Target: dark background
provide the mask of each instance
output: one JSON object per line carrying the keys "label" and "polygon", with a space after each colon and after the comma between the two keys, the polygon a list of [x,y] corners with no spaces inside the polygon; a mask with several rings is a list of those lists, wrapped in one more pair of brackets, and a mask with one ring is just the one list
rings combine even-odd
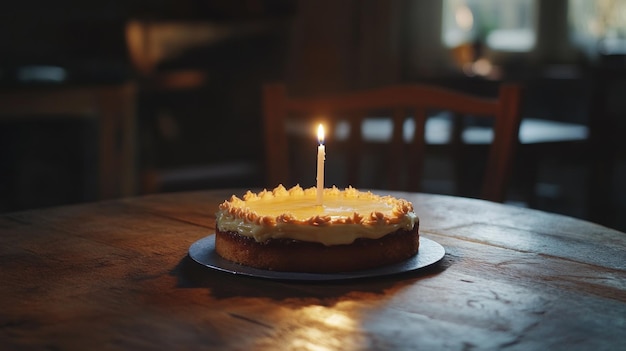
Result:
{"label": "dark background", "polygon": [[[260,90],[262,83],[284,80],[296,94],[304,94],[364,88],[399,82],[428,82],[475,91],[492,92],[494,84],[502,80],[522,81],[526,87],[523,116],[594,126],[599,102],[615,116],[601,147],[552,148],[520,154],[537,159],[536,179],[530,189],[534,201],[526,203],[511,197],[511,203],[593,220],[626,231],[626,222],[620,215],[626,208],[624,145],[620,138],[625,129],[624,82],[613,83],[604,95],[606,102],[594,101],[603,72],[618,78],[625,70],[623,55],[591,55],[569,41],[566,0],[537,2],[537,45],[528,53],[492,53],[491,60],[499,67],[499,77],[469,77],[461,71],[452,51],[441,43],[442,1],[260,1],[82,1],[65,0],[52,2],[34,1],[9,1],[0,12],[0,88],[6,92],[24,88],[116,84],[129,81],[137,84],[137,194],[225,187],[263,187],[263,150]],[[97,200],[97,124],[93,121],[66,116],[19,118],[4,115],[0,120],[0,211],[11,211]],[[62,67],[64,76],[62,80],[24,76],[25,67]],[[608,149],[611,166],[601,185],[592,175],[593,159]],[[141,33],[155,33],[149,48]],[[197,79],[179,80],[181,72]],[[601,201],[591,202],[593,194],[602,194]],[[515,172],[525,173],[521,159]],[[600,215],[593,215],[594,206],[601,206]],[[482,43],[470,43],[474,50]],[[435,187],[423,191],[438,192]]]}

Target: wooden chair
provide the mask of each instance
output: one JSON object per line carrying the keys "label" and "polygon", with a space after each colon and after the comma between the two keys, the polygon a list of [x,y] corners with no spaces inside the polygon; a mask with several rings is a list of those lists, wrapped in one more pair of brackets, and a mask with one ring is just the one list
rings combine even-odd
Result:
{"label": "wooden chair", "polygon": [[135,194],[135,161],[136,86],[132,81],[118,84],[70,87],[60,86],[53,86],[34,88],[24,88],[6,91],[0,91],[0,119],[43,117],[53,119],[59,116],[69,116],[73,118],[96,118],[98,122],[98,169],[99,199],[107,199],[120,197],[131,196]]}
{"label": "wooden chair", "polygon": [[[288,131],[296,130],[294,124],[306,125],[314,141],[313,131],[321,116],[331,128],[336,128],[338,121],[349,124],[349,134],[342,148],[351,155],[347,157],[345,166],[349,184],[356,186],[363,155],[368,153],[362,131],[362,123],[370,116],[387,116],[393,123],[392,135],[386,146],[376,145],[373,150],[386,151],[385,175],[388,179],[386,187],[412,191],[420,191],[425,153],[425,126],[430,111],[449,111],[454,114],[455,126],[451,142],[455,148],[462,142],[460,129],[463,115],[477,116],[494,118],[494,136],[489,150],[480,198],[498,202],[504,202],[519,134],[521,89],[515,84],[501,84],[498,98],[485,98],[425,85],[398,85],[369,90],[350,92],[333,95],[310,97],[290,97],[283,83],[265,85],[263,90],[266,168],[266,182],[268,187],[279,184],[292,185],[303,181],[290,179],[292,174],[290,152],[293,143],[289,141]],[[415,127],[412,140],[406,140],[404,126],[407,119],[413,119]],[[403,176],[405,186],[399,186]],[[406,164],[406,171],[400,168]],[[313,142],[310,149],[315,150]]]}

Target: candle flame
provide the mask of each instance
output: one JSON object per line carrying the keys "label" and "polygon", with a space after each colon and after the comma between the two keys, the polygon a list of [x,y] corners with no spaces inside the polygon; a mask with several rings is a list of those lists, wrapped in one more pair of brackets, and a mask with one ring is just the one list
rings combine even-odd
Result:
{"label": "candle flame", "polygon": [[325,133],[324,132],[324,128],[322,124],[319,124],[317,132],[318,140],[320,144],[323,144],[324,142]]}

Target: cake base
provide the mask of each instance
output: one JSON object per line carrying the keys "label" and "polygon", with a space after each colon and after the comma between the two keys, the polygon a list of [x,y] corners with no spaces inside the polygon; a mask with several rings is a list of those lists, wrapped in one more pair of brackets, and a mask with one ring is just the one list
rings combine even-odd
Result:
{"label": "cake base", "polygon": [[403,261],[417,254],[419,247],[418,223],[412,230],[400,230],[386,235],[379,239],[357,239],[353,244],[325,246],[324,244],[287,239],[272,239],[265,242],[258,242],[252,238],[233,232],[216,230],[215,249],[220,256],[228,260],[244,265],[262,269],[288,272],[333,273],[354,271],[375,268]]}

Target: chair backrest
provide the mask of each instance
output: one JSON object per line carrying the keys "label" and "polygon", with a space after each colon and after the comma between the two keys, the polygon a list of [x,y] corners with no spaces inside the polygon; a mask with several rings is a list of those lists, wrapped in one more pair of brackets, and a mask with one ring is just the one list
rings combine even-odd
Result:
{"label": "chair backrest", "polygon": [[[360,160],[364,153],[366,141],[362,134],[362,124],[367,118],[385,116],[393,123],[391,135],[384,148],[377,146],[378,151],[386,150],[384,171],[390,179],[388,187],[398,190],[420,191],[426,142],[425,137],[426,120],[432,111],[448,111],[456,117],[466,115],[493,118],[493,138],[490,145],[480,198],[498,202],[504,202],[519,134],[521,89],[517,84],[501,84],[497,98],[485,98],[442,88],[424,85],[397,85],[332,95],[308,97],[293,97],[288,95],[284,84],[276,83],[266,85],[263,90],[266,168],[266,182],[269,187],[282,183],[286,186],[293,185],[290,150],[293,145],[287,135],[296,129],[292,123],[304,123],[311,134],[311,140],[315,140],[313,130],[320,118],[332,128],[337,128],[338,121],[349,127],[349,133],[341,150],[349,154],[344,160],[349,185],[356,185]],[[407,120],[412,120],[414,124],[412,140],[407,140],[404,127]],[[452,143],[460,143],[460,132],[456,130],[453,134]],[[406,186],[398,187],[401,174]],[[460,123],[453,123],[457,128]]]}

